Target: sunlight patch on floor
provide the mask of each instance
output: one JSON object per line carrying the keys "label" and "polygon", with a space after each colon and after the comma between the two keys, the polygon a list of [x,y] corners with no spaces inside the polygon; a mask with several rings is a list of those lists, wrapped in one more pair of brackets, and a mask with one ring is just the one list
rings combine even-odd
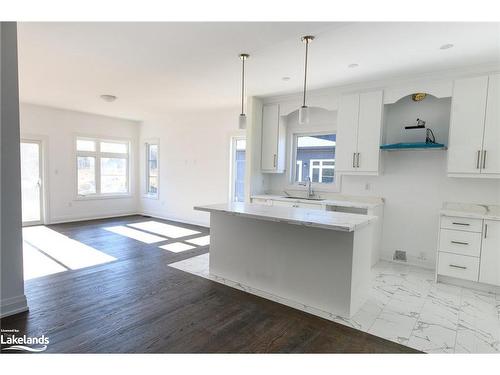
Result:
{"label": "sunlight patch on floor", "polygon": [[210,244],[210,237],[208,234],[207,236],[199,237],[187,240],[185,241],[199,246],[205,246]]}
{"label": "sunlight patch on floor", "polygon": [[61,272],[67,271],[67,269],[42,253],[26,242],[23,242],[23,258],[24,280],[29,280],[35,278],[53,274]]}
{"label": "sunlight patch on floor", "polygon": [[164,241],[166,240],[166,238],[155,235],[138,230],[126,227],[127,226],[115,226],[111,227],[107,227],[103,229],[138,241],[148,244]]}
{"label": "sunlight patch on floor", "polygon": [[171,238],[178,238],[198,234],[201,232],[182,227],[163,223],[154,221],[147,221],[138,223],[128,224],[128,226],[160,235]]}
{"label": "sunlight patch on floor", "polygon": [[172,243],[161,246],[158,246],[162,249],[177,253],[193,249],[196,247],[191,245],[190,245],[180,242],[174,242],[176,243]]}
{"label": "sunlight patch on floor", "polygon": [[[114,261],[116,258],[82,243],[72,239],[58,232],[43,226],[36,226],[23,228],[23,241],[32,248],[27,247],[27,251],[36,250],[41,254],[45,253],[48,259],[52,258],[69,269],[78,269]],[[51,265],[52,269],[55,266]]]}

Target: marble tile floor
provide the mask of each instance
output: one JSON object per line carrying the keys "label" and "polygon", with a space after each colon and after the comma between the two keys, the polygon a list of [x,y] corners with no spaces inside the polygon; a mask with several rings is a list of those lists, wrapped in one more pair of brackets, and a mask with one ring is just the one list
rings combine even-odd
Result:
{"label": "marble tile floor", "polygon": [[[372,269],[371,282],[371,294],[368,300],[351,319],[332,315],[331,320],[428,353],[500,353],[500,294],[487,293],[441,283],[434,283],[434,271],[412,266],[382,261]],[[209,270],[209,255],[208,253],[168,265],[174,268],[210,279]]]}

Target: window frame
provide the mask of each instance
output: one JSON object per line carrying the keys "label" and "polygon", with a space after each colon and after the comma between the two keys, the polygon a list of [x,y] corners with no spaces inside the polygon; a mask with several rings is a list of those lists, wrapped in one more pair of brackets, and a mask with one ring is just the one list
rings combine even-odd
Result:
{"label": "window frame", "polygon": [[[75,188],[74,190],[76,195],[75,200],[111,199],[117,198],[131,197],[131,181],[130,176],[131,172],[132,148],[130,139],[80,135],[75,136],[73,152],[74,150],[75,182]],[[101,158],[111,158],[126,159],[126,192],[106,193],[101,193]],[[91,194],[80,194],[78,191],[78,157],[95,157],[95,178],[96,192]],[[101,152],[101,142],[106,143],[114,143],[125,144],[127,148],[127,152],[123,153]],[[78,140],[95,141],[95,151],[79,151],[77,148],[77,144]]]}
{"label": "window frame", "polygon": [[[298,137],[307,136],[313,136],[333,134],[337,135],[336,130],[308,130],[296,129],[290,135],[290,151],[289,155],[290,159],[290,165],[288,177],[288,184],[286,187],[287,190],[300,189],[304,189],[304,186],[300,184],[296,180],[297,150]],[[335,192],[339,192],[340,190],[341,175],[337,171],[334,167],[334,183],[326,183],[312,182],[312,188],[318,191]],[[320,159],[324,161],[328,159]],[[336,161],[336,158],[332,160]]]}
{"label": "window frame", "polygon": [[[156,200],[159,199],[160,191],[160,143],[158,139],[150,139],[144,141],[144,151],[145,163],[144,161],[145,168],[144,179],[145,177],[144,184],[144,190],[143,197]],[[150,146],[155,145],[157,146],[157,192],[152,194],[149,190],[150,185],[149,182],[150,175],[149,162],[150,162],[149,155]]]}

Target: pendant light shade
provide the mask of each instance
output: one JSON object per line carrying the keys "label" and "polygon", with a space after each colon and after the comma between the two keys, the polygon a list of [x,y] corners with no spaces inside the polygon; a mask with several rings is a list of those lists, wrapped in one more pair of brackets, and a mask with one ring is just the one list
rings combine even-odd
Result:
{"label": "pendant light shade", "polygon": [[246,129],[246,115],[244,111],[245,88],[245,62],[249,57],[249,55],[243,53],[239,55],[239,56],[242,62],[242,79],[241,106],[241,112],[239,116],[238,125],[239,129],[242,130]]}
{"label": "pendant light shade", "polygon": [[239,115],[238,124],[239,124],[238,126],[240,130],[245,130],[246,128],[246,121],[247,119],[245,114],[243,113]]}
{"label": "pendant light shade", "polygon": [[301,38],[302,42],[304,42],[305,46],[305,56],[304,77],[303,100],[301,108],[299,110],[299,124],[303,125],[309,123],[309,109],[306,103],[307,76],[308,60],[308,51],[309,43],[314,40],[314,36],[309,35]]}

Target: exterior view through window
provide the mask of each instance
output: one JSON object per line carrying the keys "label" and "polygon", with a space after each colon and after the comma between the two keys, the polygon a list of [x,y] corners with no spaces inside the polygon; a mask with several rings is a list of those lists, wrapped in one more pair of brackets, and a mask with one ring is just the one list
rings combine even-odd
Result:
{"label": "exterior view through window", "polygon": [[158,197],[158,183],[159,185],[158,176],[158,144],[150,143],[146,143],[147,176],[146,177],[146,194],[153,197]]}
{"label": "exterior view through window", "polygon": [[124,194],[129,192],[129,143],[121,141],[103,141],[95,139],[82,138],[78,138],[76,142],[77,160],[77,193],[82,196],[93,195],[103,195]]}
{"label": "exterior view through window", "polygon": [[335,180],[335,156],[336,134],[303,134],[295,136],[295,163],[294,182],[303,182],[309,179],[313,182],[318,183],[333,183]]}
{"label": "exterior view through window", "polygon": [[245,170],[246,148],[246,140],[243,138],[233,138],[233,164],[232,179],[233,201],[242,202],[244,201],[244,192]]}

